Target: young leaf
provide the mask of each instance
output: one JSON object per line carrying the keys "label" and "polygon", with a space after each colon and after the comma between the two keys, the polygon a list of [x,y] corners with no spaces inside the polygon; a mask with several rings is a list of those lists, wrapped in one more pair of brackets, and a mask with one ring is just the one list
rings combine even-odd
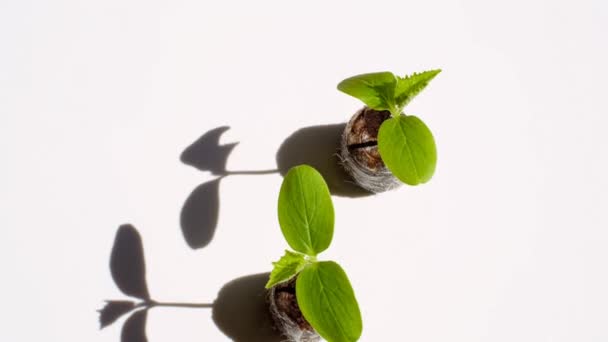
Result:
{"label": "young leaf", "polygon": [[338,84],[338,89],[343,92],[359,99],[369,107],[376,110],[389,110],[396,115],[400,113],[394,113],[397,110],[395,100],[395,89],[397,80],[391,72],[378,72],[359,75],[346,79]]}
{"label": "young leaf", "polygon": [[304,268],[298,277],[296,283],[296,295],[298,304],[305,318],[320,335],[329,342],[353,342],[358,340],[362,332],[362,320],[358,304],[347,276],[341,267],[336,262],[318,262]]}
{"label": "young leaf", "polygon": [[422,91],[435,76],[441,72],[441,69],[436,69],[413,74],[409,76],[401,77],[397,77],[397,82],[394,94],[396,104],[400,112],[406,104],[410,102],[416,95]]}
{"label": "young leaf", "polygon": [[286,250],[284,255],[278,262],[273,262],[274,268],[271,273],[268,281],[265,286],[267,290],[268,289],[279,283],[286,282],[302,270],[306,264],[305,256],[302,254],[296,253]]}
{"label": "young leaf", "polygon": [[308,165],[300,165],[289,170],[284,179],[280,190],[278,206],[278,216],[281,229],[284,236],[291,248],[307,255],[314,256],[328,248],[333,237],[334,221],[334,211],[328,187],[320,173]]}
{"label": "young leaf", "polygon": [[426,182],[432,178],[435,169],[437,156],[435,143],[432,134],[426,125],[418,118],[414,116],[410,116],[400,115],[400,116],[388,119],[381,125],[378,136],[378,147],[382,160],[390,171],[399,179],[403,182],[410,185],[415,185]]}

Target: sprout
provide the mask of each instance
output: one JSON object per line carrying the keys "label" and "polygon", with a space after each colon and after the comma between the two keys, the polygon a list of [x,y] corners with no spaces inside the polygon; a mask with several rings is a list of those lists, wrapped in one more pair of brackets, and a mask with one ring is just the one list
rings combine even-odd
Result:
{"label": "sprout", "polygon": [[286,251],[284,256],[275,262],[266,287],[269,291],[270,310],[279,328],[293,342],[319,341],[319,335],[329,342],[353,342],[358,340],[362,331],[362,321],[359,307],[349,280],[341,266],[332,261],[318,261],[316,256],[328,248],[333,238],[334,224],[334,211],[328,187],[320,173],[310,166],[302,165],[290,169],[284,179],[279,195],[278,208],[279,225],[288,244],[295,251]]}
{"label": "sprout", "polygon": [[403,109],[441,70],[437,69],[414,74],[403,77],[396,76],[390,72],[382,72],[358,75],[344,80],[338,85],[338,90],[362,100],[366,106],[352,117],[343,134],[340,154],[343,166],[360,186],[372,192],[380,192],[392,189],[403,183],[414,185],[425,183],[431,179],[435,170],[437,156],[435,143],[432,133],[422,120],[415,116],[403,114]]}

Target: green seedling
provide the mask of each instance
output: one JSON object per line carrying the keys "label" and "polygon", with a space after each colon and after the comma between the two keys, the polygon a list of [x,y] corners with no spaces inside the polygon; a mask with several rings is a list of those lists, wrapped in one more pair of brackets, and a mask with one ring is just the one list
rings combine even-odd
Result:
{"label": "green seedling", "polygon": [[392,174],[402,182],[411,185],[416,185],[430,181],[435,171],[437,156],[435,141],[431,132],[422,120],[412,115],[406,115],[403,111],[404,107],[419,93],[425,88],[428,84],[441,70],[437,69],[412,74],[404,77],[396,76],[390,72],[383,72],[364,74],[346,79],[339,83],[338,89],[343,92],[359,99],[368,107],[377,111],[390,111],[390,118],[383,121],[377,134],[377,144],[381,159]]}
{"label": "green seedling", "polygon": [[[273,263],[274,267],[266,285],[267,289],[295,280],[295,292],[298,306],[305,319],[319,335],[329,342],[353,342],[358,340],[362,332],[362,321],[359,307],[349,280],[341,266],[332,261],[318,261],[317,256],[328,248],[333,238],[334,224],[334,210],[328,187],[320,173],[310,166],[300,165],[289,170],[284,179],[280,191],[278,205],[278,216],[281,230],[288,244],[294,251],[286,251],[284,256],[278,261]],[[294,335],[301,336],[301,332],[295,332]],[[289,334],[282,328],[284,333]]]}

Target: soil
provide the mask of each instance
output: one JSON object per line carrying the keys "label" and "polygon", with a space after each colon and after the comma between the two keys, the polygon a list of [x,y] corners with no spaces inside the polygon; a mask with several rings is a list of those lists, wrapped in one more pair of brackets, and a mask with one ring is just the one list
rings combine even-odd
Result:
{"label": "soil", "polygon": [[274,293],[277,309],[288,316],[302,330],[315,331],[304,317],[297,302],[295,286],[297,277],[295,277],[285,283],[277,284],[275,287],[275,293]]}
{"label": "soil", "polygon": [[365,107],[353,123],[351,130],[347,135],[347,143],[348,149],[354,159],[360,164],[367,167],[371,171],[376,171],[385,167],[380,155],[377,146],[377,142],[378,132],[381,124],[391,116],[390,111],[378,111]]}

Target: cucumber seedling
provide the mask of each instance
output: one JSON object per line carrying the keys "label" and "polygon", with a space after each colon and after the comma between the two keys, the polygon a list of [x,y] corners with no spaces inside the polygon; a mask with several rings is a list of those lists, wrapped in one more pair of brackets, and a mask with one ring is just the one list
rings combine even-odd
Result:
{"label": "cucumber seedling", "polygon": [[363,74],[346,79],[339,83],[338,90],[359,99],[367,105],[352,116],[343,133],[340,154],[342,165],[358,185],[369,191],[377,193],[392,189],[403,183],[410,185],[417,185],[429,181],[434,174],[437,156],[435,143],[432,133],[422,120],[415,116],[403,114],[403,108],[442,70],[436,69],[401,77],[389,72]]}
{"label": "cucumber seedling", "polygon": [[353,342],[358,340],[362,332],[362,321],[359,307],[349,280],[342,267],[332,261],[317,261],[317,255],[327,249],[332,241],[334,228],[334,210],[328,187],[320,173],[308,165],[300,165],[289,170],[284,179],[280,191],[278,205],[278,216],[281,230],[288,244],[295,251],[286,251],[284,256],[275,262],[267,284],[270,309],[276,325],[289,340],[295,342],[307,342],[318,341],[322,337],[329,342]]}

